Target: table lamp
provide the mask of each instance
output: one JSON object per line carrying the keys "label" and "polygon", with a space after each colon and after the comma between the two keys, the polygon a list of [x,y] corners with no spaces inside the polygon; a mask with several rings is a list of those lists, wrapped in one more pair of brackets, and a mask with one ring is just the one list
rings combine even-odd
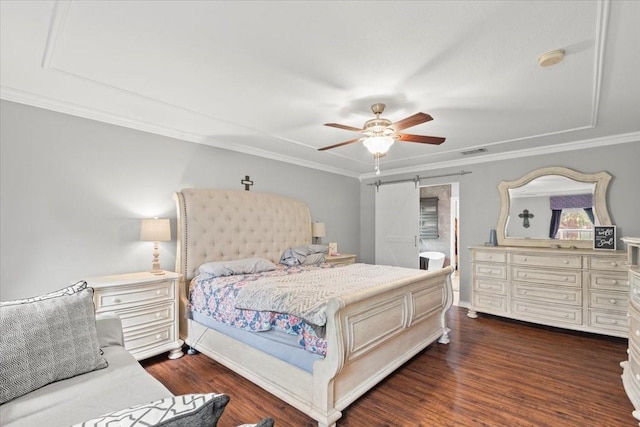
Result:
{"label": "table lamp", "polygon": [[154,248],[151,274],[160,275],[164,274],[164,271],[160,269],[159,256],[159,241],[171,241],[170,220],[168,219],[161,219],[155,218],[153,219],[142,219],[141,225],[140,238],[141,241],[149,241],[154,242]]}

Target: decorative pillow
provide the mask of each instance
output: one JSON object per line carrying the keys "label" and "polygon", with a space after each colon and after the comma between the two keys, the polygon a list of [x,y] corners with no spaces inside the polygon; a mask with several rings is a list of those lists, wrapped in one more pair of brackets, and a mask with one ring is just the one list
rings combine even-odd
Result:
{"label": "decorative pillow", "polygon": [[258,273],[275,270],[277,266],[265,258],[247,258],[236,260],[228,261],[210,262],[203,264],[199,267],[199,273],[212,275],[218,277],[245,274],[249,274]]}
{"label": "decorative pillow", "polygon": [[273,427],[274,425],[274,420],[270,418],[265,418],[256,424],[244,424],[236,427]]}
{"label": "decorative pillow", "polygon": [[0,392],[0,404],[4,403],[50,383],[98,369],[107,367],[107,362],[102,355],[97,337],[92,288],[77,289],[83,286],[79,284],[69,295],[69,287],[57,292],[26,300],[8,302],[0,306]]}
{"label": "decorative pillow", "polygon": [[130,427],[145,427],[149,426],[164,427],[192,427],[208,426],[215,427],[230,398],[224,394],[208,393],[210,394],[190,394],[170,397],[145,404],[123,409],[77,424],[71,427],[103,427],[107,426]]}
{"label": "decorative pillow", "polygon": [[8,301],[4,301],[0,302],[0,307],[4,306],[20,304],[28,303],[57,297],[67,295],[71,295],[81,291],[82,290],[87,288],[87,281],[79,281],[73,285],[50,293],[34,297],[24,299]]}
{"label": "decorative pillow", "polygon": [[[282,254],[279,262],[284,265],[291,266],[317,264],[324,261],[324,255],[328,250],[328,246],[324,245],[300,245],[302,246],[293,247],[286,249]],[[307,264],[306,259],[315,254],[322,254],[322,261],[319,261],[319,256],[311,257]]]}

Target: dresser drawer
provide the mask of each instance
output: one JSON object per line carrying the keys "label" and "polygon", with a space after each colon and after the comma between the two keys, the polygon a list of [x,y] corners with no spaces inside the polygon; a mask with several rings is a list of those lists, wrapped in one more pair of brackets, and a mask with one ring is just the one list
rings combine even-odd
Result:
{"label": "dresser drawer", "polygon": [[143,351],[149,348],[153,348],[165,343],[169,343],[176,340],[173,324],[166,324],[150,328],[141,329],[124,333],[125,347],[130,352],[135,353]]}
{"label": "dresser drawer", "polygon": [[628,293],[620,292],[610,292],[595,290],[589,290],[589,307],[594,308],[600,308],[609,310],[626,311],[628,307]]}
{"label": "dresser drawer", "polygon": [[582,257],[579,255],[567,255],[559,252],[557,255],[546,255],[531,253],[513,253],[511,256],[511,263],[513,264],[537,266],[546,268],[551,267],[582,268]]}
{"label": "dresser drawer", "polygon": [[632,302],[640,308],[640,276],[634,273],[630,273],[630,291]]}
{"label": "dresser drawer", "polygon": [[581,271],[561,270],[530,268],[526,268],[515,266],[512,269],[511,279],[514,280],[532,283],[542,284],[557,285],[576,287],[582,287],[582,282],[581,278],[582,274]]}
{"label": "dresser drawer", "polygon": [[482,278],[478,277],[473,279],[473,288],[475,292],[486,292],[501,295],[506,295],[507,286],[505,281],[492,279],[488,278]]}
{"label": "dresser drawer", "polygon": [[507,269],[506,265],[494,264],[477,263],[473,265],[474,271],[474,275],[480,277],[489,277],[499,279],[506,279],[507,275]]}
{"label": "dresser drawer", "polygon": [[140,308],[120,310],[116,310],[122,322],[124,332],[143,326],[147,327],[147,326],[151,327],[155,324],[170,322],[175,318],[175,306],[173,302],[169,302],[158,305],[148,306]]}
{"label": "dresser drawer", "polygon": [[589,326],[590,326],[614,332],[618,332],[618,335],[627,335],[629,324],[628,318],[626,312],[614,312],[594,310],[589,310]]}
{"label": "dresser drawer", "polygon": [[483,308],[492,312],[507,312],[507,301],[506,296],[494,295],[495,294],[476,293],[474,291],[473,296],[473,307],[481,312]]}
{"label": "dresser drawer", "polygon": [[505,252],[487,251],[474,251],[472,254],[472,261],[491,262],[506,263],[507,258],[507,254]]}
{"label": "dresser drawer", "polygon": [[633,344],[640,348],[640,313],[635,310],[632,307],[629,312],[629,332],[630,336],[629,337],[629,341],[630,345]]}
{"label": "dresser drawer", "polygon": [[619,256],[591,256],[587,257],[587,264],[589,269],[596,270],[611,270],[625,272],[627,271],[628,263],[627,257],[624,254]]}
{"label": "dresser drawer", "polygon": [[520,298],[533,301],[557,303],[564,304],[582,306],[582,289],[567,287],[534,285],[518,282],[513,282],[511,298]]}
{"label": "dresser drawer", "polygon": [[610,289],[628,292],[629,286],[628,273],[624,272],[623,273],[615,272],[598,272],[589,272],[588,286],[589,288],[600,289]]}
{"label": "dresser drawer", "polygon": [[525,317],[544,324],[552,321],[554,323],[564,323],[574,325],[582,325],[582,307],[567,306],[559,305],[535,303],[523,300],[515,299],[511,301],[511,311],[521,317]]}
{"label": "dresser drawer", "polygon": [[133,306],[139,306],[142,304],[150,304],[174,299],[174,282],[170,281],[162,281],[143,285],[129,286],[122,286],[105,289],[96,289],[94,295],[94,299],[96,307],[96,312],[113,311],[111,310],[122,309]]}

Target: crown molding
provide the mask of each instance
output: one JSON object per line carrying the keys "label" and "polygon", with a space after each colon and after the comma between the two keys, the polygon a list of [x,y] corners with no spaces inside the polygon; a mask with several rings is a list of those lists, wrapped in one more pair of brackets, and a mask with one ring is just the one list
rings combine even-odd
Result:
{"label": "crown molding", "polygon": [[[392,176],[401,174],[421,172],[452,167],[458,167],[467,165],[514,159],[562,152],[582,150],[635,142],[640,142],[640,131],[591,139],[558,144],[512,151],[505,153],[488,154],[471,158],[432,163],[427,165],[406,168],[390,169],[383,171],[383,176]],[[360,181],[371,179],[381,179],[374,173],[360,174]]]}

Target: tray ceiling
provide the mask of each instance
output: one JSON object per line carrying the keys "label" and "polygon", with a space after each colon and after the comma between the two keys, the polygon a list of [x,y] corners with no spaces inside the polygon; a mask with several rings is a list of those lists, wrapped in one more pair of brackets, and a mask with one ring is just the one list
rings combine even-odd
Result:
{"label": "tray ceiling", "polygon": [[[373,116],[369,105],[383,101],[387,106],[383,116],[394,122],[422,110],[435,119],[407,130],[411,133],[447,137],[446,143],[436,146],[397,142],[380,162],[383,175],[580,148],[640,140],[640,59],[636,44],[640,37],[640,1],[401,2],[259,1],[228,2],[218,1],[27,2],[1,1],[1,98],[181,139],[262,156],[360,178],[373,176],[374,159],[360,143],[321,152],[316,149],[359,136],[355,133],[323,126],[328,121],[358,127]],[[542,68],[537,57],[552,49],[564,49],[567,55],[558,65]],[[486,148],[482,154],[461,154],[478,148]]]}

